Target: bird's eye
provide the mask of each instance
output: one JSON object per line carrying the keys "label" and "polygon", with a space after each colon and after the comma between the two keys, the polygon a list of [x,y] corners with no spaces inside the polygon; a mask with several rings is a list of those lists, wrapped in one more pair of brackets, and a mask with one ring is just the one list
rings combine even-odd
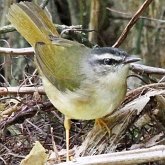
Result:
{"label": "bird's eye", "polygon": [[113,65],[117,64],[117,61],[114,59],[105,58],[104,61],[104,65]]}

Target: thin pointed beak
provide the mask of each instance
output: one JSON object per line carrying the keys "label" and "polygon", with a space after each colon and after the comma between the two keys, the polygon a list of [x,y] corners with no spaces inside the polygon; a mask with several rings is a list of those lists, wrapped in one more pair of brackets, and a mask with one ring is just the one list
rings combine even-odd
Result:
{"label": "thin pointed beak", "polygon": [[126,64],[136,62],[141,60],[141,58],[133,57],[131,57],[127,56],[124,60],[124,64]]}

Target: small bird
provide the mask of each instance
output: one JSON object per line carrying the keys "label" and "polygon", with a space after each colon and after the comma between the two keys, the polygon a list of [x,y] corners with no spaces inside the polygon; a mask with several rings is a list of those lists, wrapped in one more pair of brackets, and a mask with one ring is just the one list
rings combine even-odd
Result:
{"label": "small bird", "polygon": [[66,130],[66,132],[67,162],[69,159],[69,139],[70,119],[75,119],[88,120],[101,118],[108,114],[112,113],[121,103],[125,96],[127,88],[127,79],[129,68],[129,64],[133,62],[139,61],[139,58],[135,58],[131,57],[125,52],[116,48],[108,47],[89,48],[75,41],[71,41],[60,37],[55,27],[44,11],[37,5],[31,2],[20,2],[22,3],[12,5],[7,16],[9,20],[12,24],[31,45],[35,51],[35,58],[36,64],[40,73],[45,91],[48,97],[52,103],[59,111],[65,115],[64,125]]}

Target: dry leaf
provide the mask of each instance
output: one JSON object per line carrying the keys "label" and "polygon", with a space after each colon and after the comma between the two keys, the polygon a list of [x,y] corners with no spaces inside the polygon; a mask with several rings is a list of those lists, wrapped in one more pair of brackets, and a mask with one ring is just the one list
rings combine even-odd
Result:
{"label": "dry leaf", "polygon": [[20,165],[44,165],[46,162],[48,158],[48,156],[45,152],[45,148],[41,145],[39,141],[36,141],[34,146],[30,152],[29,155],[26,156],[24,160],[22,160]]}

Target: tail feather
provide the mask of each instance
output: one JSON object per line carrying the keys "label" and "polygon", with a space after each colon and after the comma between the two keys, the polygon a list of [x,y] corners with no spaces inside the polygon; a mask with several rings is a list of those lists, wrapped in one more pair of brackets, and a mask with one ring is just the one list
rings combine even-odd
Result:
{"label": "tail feather", "polygon": [[55,27],[44,11],[37,5],[33,3],[26,2],[22,2],[18,4],[13,4],[10,9],[8,14],[7,17],[21,35],[25,37],[25,38],[33,48],[37,42],[41,42],[50,43],[49,35],[58,36],[60,36],[59,35]]}
{"label": "tail feather", "polygon": [[27,5],[25,6],[28,6],[32,13],[34,13],[35,17],[36,15],[39,20],[40,18],[40,20],[43,24],[44,25],[50,30],[48,31],[52,33],[47,35],[59,36],[59,35],[55,27],[52,23],[52,22],[48,17],[46,13],[45,13],[43,9],[42,9],[37,5],[33,3],[33,6],[32,3],[26,2],[27,3],[23,3]]}

